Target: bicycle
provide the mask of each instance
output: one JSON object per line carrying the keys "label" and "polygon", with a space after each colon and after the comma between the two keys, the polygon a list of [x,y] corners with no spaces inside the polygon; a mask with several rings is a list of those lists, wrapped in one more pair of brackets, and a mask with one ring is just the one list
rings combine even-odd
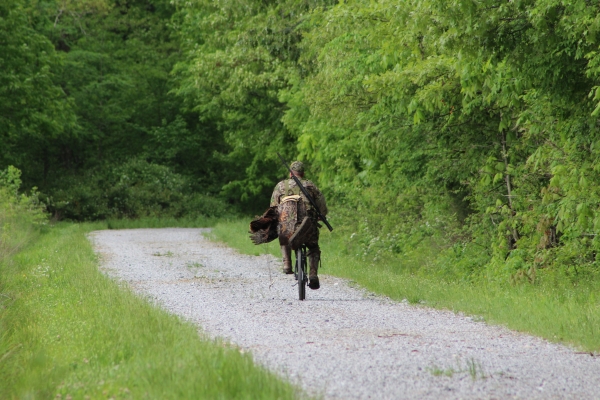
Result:
{"label": "bicycle", "polygon": [[308,283],[308,278],[306,270],[307,260],[307,249],[306,245],[301,245],[296,252],[295,279],[296,277],[298,288],[299,300],[305,300],[306,296],[306,287]]}

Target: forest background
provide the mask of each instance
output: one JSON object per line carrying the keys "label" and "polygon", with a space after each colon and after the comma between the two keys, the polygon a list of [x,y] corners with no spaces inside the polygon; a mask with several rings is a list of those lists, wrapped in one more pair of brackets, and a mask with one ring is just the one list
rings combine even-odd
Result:
{"label": "forest background", "polygon": [[28,192],[29,205],[40,201],[54,220],[87,221],[122,218],[248,215],[265,209],[274,184],[286,174],[275,152],[307,163],[309,175],[328,197],[333,225],[337,226],[348,254],[369,262],[390,258],[399,260],[398,268],[451,281],[534,285],[544,281],[575,286],[598,280],[600,240],[600,131],[598,121],[600,110],[600,5],[584,0],[427,0],[381,1],[135,0],[4,0],[0,5],[0,171],[4,193]]}

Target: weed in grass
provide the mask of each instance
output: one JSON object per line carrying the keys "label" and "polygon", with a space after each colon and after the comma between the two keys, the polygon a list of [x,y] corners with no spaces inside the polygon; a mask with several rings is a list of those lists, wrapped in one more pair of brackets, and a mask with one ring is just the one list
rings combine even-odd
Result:
{"label": "weed in grass", "polygon": [[468,373],[473,380],[481,379],[485,379],[487,377],[482,366],[480,362],[479,362],[473,358],[469,358],[466,362],[465,367],[461,367],[460,362],[456,368],[441,368],[435,365],[428,368],[427,369],[432,375],[437,376],[442,376],[451,377],[455,374],[460,373]]}
{"label": "weed in grass", "polygon": [[194,272],[195,272],[201,268],[205,268],[203,267],[205,266],[197,262],[193,262],[195,263],[190,263],[186,265],[186,267],[189,271]]}
{"label": "weed in grass", "polygon": [[170,257],[174,256],[174,253],[170,252],[172,251],[168,251],[165,253],[156,252],[151,255],[156,256],[161,256]]}
{"label": "weed in grass", "polygon": [[437,376],[444,376],[451,377],[458,371],[456,371],[452,368],[443,369],[436,366],[432,366],[434,367],[429,367],[428,370],[432,375]]}
{"label": "weed in grass", "polygon": [[480,362],[477,361],[473,358],[469,358],[467,361],[467,370],[472,379],[475,380],[479,378],[483,379],[487,378],[485,373],[483,367]]}

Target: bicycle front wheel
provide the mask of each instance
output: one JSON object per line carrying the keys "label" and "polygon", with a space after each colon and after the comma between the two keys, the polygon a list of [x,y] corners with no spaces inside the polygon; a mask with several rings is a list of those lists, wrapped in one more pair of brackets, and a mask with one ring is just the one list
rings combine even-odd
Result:
{"label": "bicycle front wheel", "polygon": [[306,290],[306,284],[307,280],[306,273],[306,258],[303,253],[303,249],[299,249],[296,253],[297,259],[297,268],[298,272],[297,275],[298,279],[297,284],[298,282],[298,288],[299,300],[305,300]]}

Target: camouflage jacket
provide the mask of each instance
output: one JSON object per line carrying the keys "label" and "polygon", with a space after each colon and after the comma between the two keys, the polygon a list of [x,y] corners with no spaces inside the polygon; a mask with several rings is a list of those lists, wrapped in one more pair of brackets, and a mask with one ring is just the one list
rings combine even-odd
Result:
{"label": "camouflage jacket", "polygon": [[[313,209],[312,206],[298,187],[295,181],[292,178],[281,181],[276,185],[271,198],[270,206],[278,206],[283,198],[290,195],[300,195],[309,211]],[[315,184],[309,180],[301,179],[301,182],[304,187],[318,206],[321,213],[326,216],[328,211],[327,208],[325,198]]]}

